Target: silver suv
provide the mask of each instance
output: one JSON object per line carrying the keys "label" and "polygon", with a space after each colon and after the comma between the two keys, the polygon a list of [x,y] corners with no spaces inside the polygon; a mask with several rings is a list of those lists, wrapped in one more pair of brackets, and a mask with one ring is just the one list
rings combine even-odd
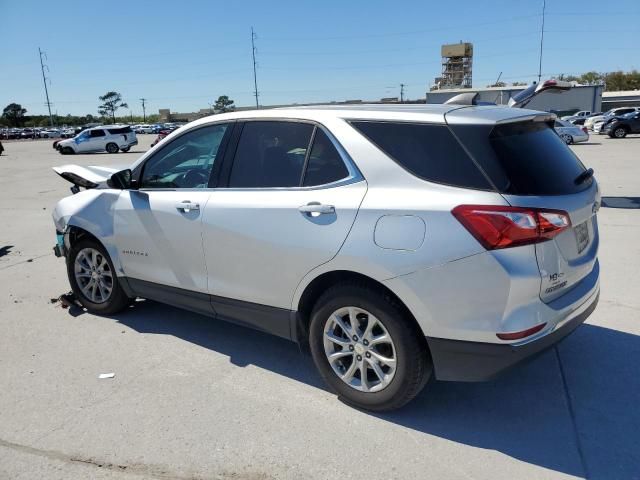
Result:
{"label": "silver suv", "polygon": [[294,108],[221,114],[196,121],[174,132],[125,171],[96,167],[63,166],[55,171],[85,191],[59,201],[53,214],[58,237],[55,253],[65,257],[70,284],[79,301],[91,313],[111,315],[125,308],[133,297],[143,297],[255,328],[308,345],[316,365],[329,386],[345,401],[360,408],[380,411],[402,407],[420,391],[429,379],[475,381],[488,379],[558,342],[582,323],[596,307],[599,294],[598,233],[596,215],[601,197],[591,169],[586,169],[553,130],[554,117],[543,112],[492,106],[451,105]]}

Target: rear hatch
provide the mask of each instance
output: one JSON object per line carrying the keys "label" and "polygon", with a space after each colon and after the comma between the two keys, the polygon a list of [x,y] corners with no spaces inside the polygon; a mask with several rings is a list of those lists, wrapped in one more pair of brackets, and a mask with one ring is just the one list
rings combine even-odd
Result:
{"label": "rear hatch", "polygon": [[553,129],[553,118],[541,112],[526,118],[501,119],[498,123],[471,125],[467,116],[463,125],[450,122],[449,126],[509,204],[513,206],[560,210],[567,213],[571,222],[570,226],[552,239],[536,244],[535,249],[541,277],[540,298],[545,302],[549,302],[568,292],[592,271],[596,260],[599,241],[596,214],[600,204],[600,193],[596,182],[575,154],[566,146]]}

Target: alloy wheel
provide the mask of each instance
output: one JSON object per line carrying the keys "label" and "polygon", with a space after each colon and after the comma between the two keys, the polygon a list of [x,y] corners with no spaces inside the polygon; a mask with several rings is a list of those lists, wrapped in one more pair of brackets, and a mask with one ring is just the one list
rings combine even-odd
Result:
{"label": "alloy wheel", "polygon": [[100,252],[93,248],[83,248],[76,256],[74,263],[74,273],[76,282],[81,291],[86,298],[93,303],[99,304],[107,301],[111,295],[113,288],[113,273],[105,256]]}
{"label": "alloy wheel", "polygon": [[324,351],[328,362],[335,373],[342,381],[356,390],[364,392],[377,392],[388,386],[394,378],[397,367],[396,349],[392,337],[381,321],[368,311],[357,307],[349,306],[337,310],[331,314],[325,323],[323,334]]}

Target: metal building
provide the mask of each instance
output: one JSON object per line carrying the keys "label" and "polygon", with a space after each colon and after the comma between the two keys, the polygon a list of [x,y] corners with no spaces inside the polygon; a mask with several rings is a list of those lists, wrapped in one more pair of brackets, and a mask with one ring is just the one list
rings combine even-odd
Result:
{"label": "metal building", "polygon": [[442,65],[442,76],[435,79],[435,89],[471,88],[472,84],[472,70],[473,48],[472,43],[465,42],[461,42],[457,44],[452,44],[442,45],[441,49]]}
{"label": "metal building", "polygon": [[[532,100],[526,107],[530,109],[547,111],[563,115],[567,115],[579,110],[598,112],[604,107],[602,85],[594,86],[574,86],[568,91],[557,93],[544,92]],[[478,89],[457,89],[432,91],[426,92],[426,104],[443,103],[459,93],[475,92],[479,93],[478,101],[506,105],[511,97],[523,90],[526,86],[512,86],[508,87],[490,87]]]}

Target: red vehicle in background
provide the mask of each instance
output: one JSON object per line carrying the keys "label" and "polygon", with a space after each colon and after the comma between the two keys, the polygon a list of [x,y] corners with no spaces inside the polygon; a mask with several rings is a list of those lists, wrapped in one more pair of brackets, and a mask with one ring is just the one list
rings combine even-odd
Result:
{"label": "red vehicle in background", "polygon": [[157,144],[168,135],[172,132],[178,128],[179,127],[170,127],[172,128],[167,128],[160,130],[157,137],[151,145],[151,147],[155,146]]}

